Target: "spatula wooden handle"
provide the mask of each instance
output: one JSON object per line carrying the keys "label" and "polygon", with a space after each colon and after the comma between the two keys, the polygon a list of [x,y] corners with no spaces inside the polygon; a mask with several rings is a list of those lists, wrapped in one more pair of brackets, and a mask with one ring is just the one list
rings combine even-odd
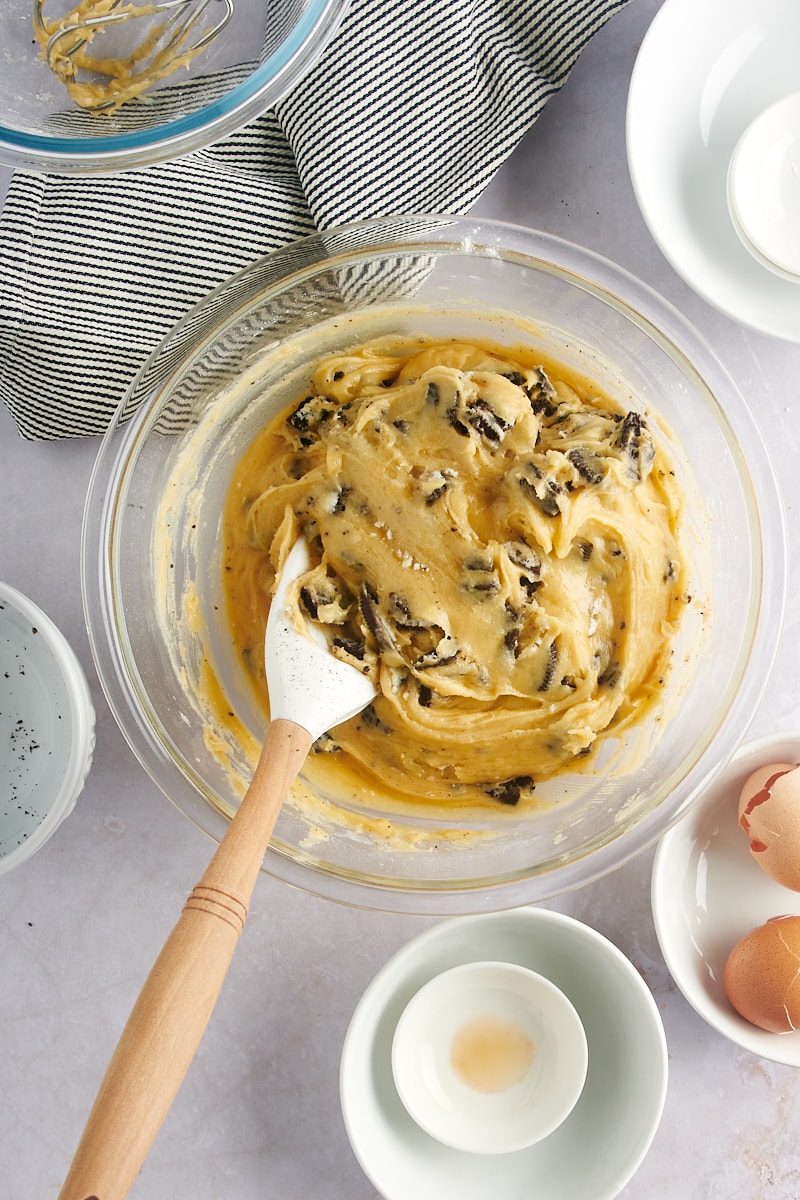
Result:
{"label": "spatula wooden handle", "polygon": [[193,890],[146,981],[123,1032],[98,1093],[59,1200],[124,1200],[168,1111],[205,1030],[246,917],[248,904],[281,805],[309,750],[312,735],[291,721],[277,720],[270,725],[251,785],[199,884]]}

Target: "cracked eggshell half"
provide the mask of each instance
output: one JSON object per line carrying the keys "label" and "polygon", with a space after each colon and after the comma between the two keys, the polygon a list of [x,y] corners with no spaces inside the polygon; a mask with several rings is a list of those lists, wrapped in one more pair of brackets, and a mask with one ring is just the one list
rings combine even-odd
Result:
{"label": "cracked eggshell half", "polygon": [[765,765],[752,772],[742,787],[739,800],[739,824],[748,838],[751,856],[763,871],[779,884],[794,891],[800,891],[800,766],[796,763],[779,762]]}
{"label": "cracked eggshell half", "polygon": [[737,943],[728,957],[724,975],[725,989],[734,1008],[749,1022],[771,1033],[783,1034],[800,1030],[800,916],[795,915],[776,916],[754,929]]}

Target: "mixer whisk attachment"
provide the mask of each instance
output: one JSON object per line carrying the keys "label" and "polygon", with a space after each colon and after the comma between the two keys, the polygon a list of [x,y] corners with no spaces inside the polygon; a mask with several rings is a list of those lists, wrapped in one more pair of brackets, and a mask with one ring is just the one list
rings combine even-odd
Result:
{"label": "mixer whisk attachment", "polygon": [[[84,109],[103,114],[111,114],[127,101],[141,97],[151,86],[186,66],[221,33],[233,15],[233,0],[158,0],[152,3],[123,2],[119,0],[78,0],[63,17],[48,19],[44,14],[45,0],[34,0],[33,23],[36,37],[47,65],[62,82],[73,100]],[[94,39],[130,23],[140,26],[141,32],[136,44],[102,57],[92,52]],[[221,13],[212,26],[200,29],[201,17],[212,6]]]}

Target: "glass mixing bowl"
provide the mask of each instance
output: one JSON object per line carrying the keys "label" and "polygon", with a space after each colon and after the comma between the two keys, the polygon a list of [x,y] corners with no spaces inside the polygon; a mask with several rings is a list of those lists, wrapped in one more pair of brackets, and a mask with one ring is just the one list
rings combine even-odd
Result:
{"label": "glass mixing bowl", "polygon": [[[248,0],[231,0],[233,15],[222,30],[189,64],[149,89],[142,101],[129,101],[112,115],[99,115],[78,107],[41,57],[33,35],[34,0],[4,0],[0,8],[0,43],[3,55],[3,85],[0,94],[0,163],[44,172],[83,173],[135,168],[177,157],[210,144],[242,127],[280,100],[313,66],[339,27],[349,0],[270,0],[255,4]],[[125,57],[144,41],[148,23],[163,18],[140,16],[112,28],[92,44],[92,51],[102,57]],[[187,45],[217,23],[225,10],[222,0],[210,0]],[[43,15],[48,22],[76,8],[65,0],[44,0]]]}
{"label": "glass mixing bowl", "polygon": [[[312,364],[324,353],[384,332],[410,331],[489,336],[494,342],[526,343],[591,380],[622,403],[644,405],[674,444],[673,461],[686,497],[685,538],[690,551],[692,600],[681,626],[662,710],[608,745],[592,765],[557,776],[535,794],[555,803],[533,814],[502,806],[473,820],[416,810],[400,816],[317,793],[301,776],[281,815],[264,867],[272,875],[327,897],[386,910],[441,914],[496,909],[544,899],[597,878],[649,845],[685,812],[738,747],[766,685],[780,636],[786,595],[786,532],[775,476],[756,422],[732,380],[700,337],[661,297],[617,267],[586,250],[524,228],[464,218],[421,216],[378,219],[303,239],[250,265],[193,309],[152,354],[127,393],[101,446],[88,495],[82,553],[86,616],[98,672],[116,718],[143,766],[178,808],[214,838],[220,838],[252,771],[265,720],[234,657],[221,606],[220,513],[237,458],[272,414],[302,394]],[[233,740],[215,721],[207,702],[209,670],[240,730]]]}

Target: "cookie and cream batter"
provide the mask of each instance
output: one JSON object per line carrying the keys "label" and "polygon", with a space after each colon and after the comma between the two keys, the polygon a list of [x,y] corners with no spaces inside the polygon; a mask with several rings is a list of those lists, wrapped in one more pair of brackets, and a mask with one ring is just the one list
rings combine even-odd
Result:
{"label": "cookie and cream batter", "polygon": [[551,777],[591,751],[599,735],[626,727],[658,702],[674,633],[686,600],[686,572],[678,534],[682,504],[674,476],[644,417],[543,366],[528,352],[468,342],[383,338],[318,363],[306,393],[257,437],[236,468],[224,516],[224,587],[236,649],[266,703],[263,661],[264,628],[275,577],[298,532],[307,536],[316,565],[299,583],[297,605],[303,617],[327,624],[336,653],[370,673],[380,694],[364,713],[322,737],[316,747],[321,761],[416,801],[517,805],[533,799],[536,782]]}

